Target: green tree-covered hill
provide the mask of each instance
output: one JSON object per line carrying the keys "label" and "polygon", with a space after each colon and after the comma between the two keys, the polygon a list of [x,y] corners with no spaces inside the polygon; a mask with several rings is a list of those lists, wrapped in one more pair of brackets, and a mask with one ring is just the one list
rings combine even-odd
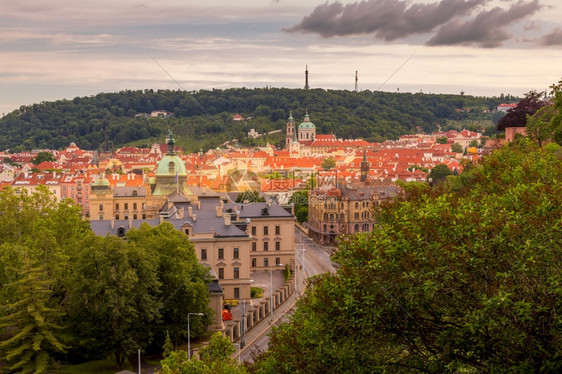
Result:
{"label": "green tree-covered hill", "polygon": [[[101,149],[106,138],[110,147],[115,147],[130,143],[137,145],[148,145],[154,141],[162,141],[168,129],[172,129],[182,147],[189,151],[215,147],[225,141],[236,138],[242,141],[250,129],[254,128],[261,133],[284,128],[290,109],[298,125],[308,108],[312,122],[317,125],[318,133],[333,133],[342,138],[362,138],[372,141],[394,139],[401,135],[415,132],[417,128],[432,131],[452,120],[491,121],[491,114],[482,111],[494,108],[503,99],[453,95],[444,95],[332,90],[273,89],[254,89],[239,88],[222,90],[205,90],[190,92],[165,90],[123,91],[116,93],[103,93],[93,96],[23,106],[0,119],[0,149],[15,151],[37,148],[59,149],[73,142],[83,149]],[[175,115],[165,119],[134,116],[140,113],[149,113],[154,110],[172,111]],[[246,121],[233,122],[233,116],[237,113],[245,117]]]}

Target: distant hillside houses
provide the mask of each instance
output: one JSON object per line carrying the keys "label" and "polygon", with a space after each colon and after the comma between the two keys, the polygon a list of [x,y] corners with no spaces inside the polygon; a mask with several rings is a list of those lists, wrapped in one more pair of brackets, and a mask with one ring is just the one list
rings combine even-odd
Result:
{"label": "distant hillside houses", "polygon": [[174,114],[175,113],[162,110],[156,110],[149,113],[139,113],[134,116],[137,117],[156,118],[162,118],[162,119],[170,117],[174,115]]}
{"label": "distant hillside houses", "polygon": [[515,103],[502,103],[497,106],[497,111],[506,112],[511,109],[515,108],[518,105]]}

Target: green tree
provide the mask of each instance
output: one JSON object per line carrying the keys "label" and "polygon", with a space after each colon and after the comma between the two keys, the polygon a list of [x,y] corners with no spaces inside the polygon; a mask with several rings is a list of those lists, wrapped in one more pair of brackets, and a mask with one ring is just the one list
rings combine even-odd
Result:
{"label": "green tree", "polygon": [[291,196],[289,200],[289,204],[294,204],[295,217],[299,223],[308,222],[308,191],[295,191]]}
{"label": "green tree", "polygon": [[[58,323],[60,316],[60,312],[50,306],[51,284],[46,277],[45,269],[40,267],[33,267],[28,257],[24,262],[24,268],[11,269],[21,275],[18,280],[4,285],[4,290],[9,296],[3,303],[0,316],[0,333],[2,337],[0,344],[0,354],[7,364],[10,371],[20,371],[24,373],[45,373],[52,360],[52,354],[59,352],[64,352],[65,346],[57,336],[61,327]],[[26,256],[26,249],[19,248],[20,256]]]}
{"label": "green tree", "polygon": [[187,352],[183,351],[174,351],[167,357],[161,361],[162,368],[160,372],[162,374],[189,373],[190,374],[242,374],[246,373],[246,369],[242,366],[238,365],[230,356],[236,351],[229,338],[224,336],[220,332],[216,332],[211,338],[208,346],[201,349],[199,353],[200,358],[188,358]]}
{"label": "green tree", "polygon": [[329,158],[324,158],[322,161],[321,166],[324,170],[328,170],[333,168],[336,166],[336,162],[334,158],[335,157],[327,157]]}
{"label": "green tree", "polygon": [[321,372],[344,373],[401,372],[558,372],[562,369],[560,358],[562,321],[559,317],[562,278],[560,274],[562,234],[562,208],[560,191],[562,187],[562,164],[556,153],[547,147],[539,148],[525,141],[502,148],[484,159],[480,164],[434,189],[420,184],[405,187],[404,194],[391,203],[380,207],[377,216],[378,225],[371,233],[345,237],[332,259],[337,265],[337,273],[315,277],[288,322],[273,330],[269,351],[257,359],[254,371],[261,373]]}
{"label": "green tree", "polygon": [[453,174],[451,170],[444,164],[439,164],[432,168],[427,177],[429,182],[430,181],[433,183],[437,183],[445,181],[446,177]]}
{"label": "green tree", "polygon": [[441,144],[447,144],[448,142],[448,138],[445,136],[440,137],[436,138],[436,143]]}
{"label": "green tree", "polygon": [[451,151],[457,153],[463,153],[463,149],[462,145],[458,143],[455,143],[451,145]]}
{"label": "green tree", "polygon": [[134,244],[116,237],[91,237],[80,250],[80,255],[73,268],[72,287],[69,291],[68,310],[69,320],[73,333],[81,345],[80,349],[92,358],[103,358],[110,354],[114,354],[117,366],[122,369],[126,357],[140,349],[145,349],[153,337],[153,330],[149,327],[158,320],[161,301],[157,297],[160,283],[157,277],[157,263],[153,254],[147,253]]}
{"label": "green tree", "polygon": [[208,268],[200,264],[196,256],[194,247],[187,236],[178,230],[171,224],[166,222],[154,227],[144,223],[139,229],[130,230],[126,237],[129,242],[134,244],[150,257],[155,259],[158,280],[160,284],[156,298],[162,302],[159,306],[159,320],[151,325],[155,338],[154,345],[160,348],[168,331],[173,341],[187,340],[187,313],[204,313],[206,317],[191,319],[191,337],[200,337],[206,333],[206,326],[211,322],[212,310],[208,307],[209,299],[207,285],[211,280]]}
{"label": "green tree", "polygon": [[37,165],[43,162],[49,162],[56,161],[55,157],[54,156],[51,152],[39,152],[36,156],[35,158],[31,159],[31,162],[35,165]]}

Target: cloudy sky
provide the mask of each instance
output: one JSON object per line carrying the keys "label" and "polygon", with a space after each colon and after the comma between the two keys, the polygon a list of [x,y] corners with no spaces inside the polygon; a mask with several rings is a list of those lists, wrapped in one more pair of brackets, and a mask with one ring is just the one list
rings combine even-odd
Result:
{"label": "cloudy sky", "polygon": [[359,89],[433,93],[461,93],[490,96],[508,93],[519,96],[531,90],[544,90],[562,78],[562,5],[559,0],[365,0],[361,1],[287,0],[163,0],[148,2],[141,0],[20,0],[16,1],[2,0],[0,19],[0,116],[27,104],[128,89],[161,88],[190,90],[238,87],[303,87],[305,65],[309,68],[310,87],[315,88],[353,89],[355,70],[359,71]]}

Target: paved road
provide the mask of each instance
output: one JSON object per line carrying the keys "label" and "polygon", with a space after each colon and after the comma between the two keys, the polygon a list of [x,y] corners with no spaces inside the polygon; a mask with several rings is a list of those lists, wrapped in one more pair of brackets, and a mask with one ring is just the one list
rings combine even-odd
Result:
{"label": "paved road", "polygon": [[[296,297],[300,295],[305,286],[305,278],[320,274],[327,272],[336,272],[330,259],[330,254],[335,248],[328,247],[319,245],[299,230],[295,228],[295,254],[298,265],[297,274],[297,292],[292,295],[287,301],[276,310],[276,317],[274,325],[286,320],[285,314],[290,312],[293,306],[296,301]],[[271,327],[267,324],[255,328],[256,331],[251,330],[248,335],[253,333],[253,337],[248,336],[246,340],[247,344],[241,351],[241,361],[253,362],[253,356],[267,350],[269,339],[269,334]],[[305,276],[303,278],[303,269]]]}

